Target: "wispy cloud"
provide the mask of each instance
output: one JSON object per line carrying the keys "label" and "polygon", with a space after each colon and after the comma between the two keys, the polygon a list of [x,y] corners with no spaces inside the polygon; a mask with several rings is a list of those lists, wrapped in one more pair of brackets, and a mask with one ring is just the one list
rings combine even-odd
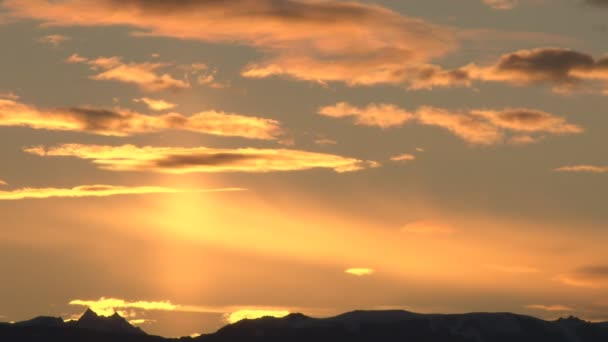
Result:
{"label": "wispy cloud", "polygon": [[102,169],[114,171],[146,171],[179,174],[210,172],[256,172],[295,171],[319,168],[331,169],[339,173],[356,171],[368,168],[379,167],[378,163],[328,154],[286,149],[266,149],[248,148],[226,149],[200,147],[192,148],[166,147],[139,147],[131,145],[113,146],[67,144],[49,148],[45,148],[40,146],[27,148],[23,151],[41,156],[59,156],[76,157],[82,159],[91,160]]}
{"label": "wispy cloud", "polygon": [[534,304],[530,304],[532,305],[527,305],[524,307],[531,309],[547,311],[552,312],[560,312],[558,311],[564,312],[573,311],[574,309],[568,306],[564,305],[556,304],[558,305],[548,305]]}
{"label": "wispy cloud", "polygon": [[41,199],[62,197],[67,198],[96,197],[106,197],[120,195],[167,194],[174,193],[197,192],[213,192],[240,191],[244,189],[236,188],[198,189],[183,189],[162,187],[150,186],[123,186],[101,185],[85,185],[72,188],[25,188],[8,191],[0,191],[0,201],[6,200]]}
{"label": "wispy cloud", "polygon": [[352,275],[361,277],[362,276],[369,276],[376,272],[374,270],[370,268],[350,268],[346,270],[345,269],[345,273]]}
{"label": "wispy cloud", "polygon": [[472,115],[468,113],[432,107],[420,107],[417,112],[417,118],[420,123],[424,125],[440,127],[447,130],[462,139],[472,144],[483,145],[490,145],[499,143],[504,140],[504,135],[499,128],[482,118]]}
{"label": "wispy cloud", "polygon": [[109,109],[90,107],[81,107],[46,109],[41,109],[34,106],[20,103],[13,100],[0,100],[0,126],[22,126],[38,129],[85,132],[103,135],[118,136],[157,132],[171,129],[188,131],[223,136],[235,136],[253,139],[272,140],[278,139],[283,133],[278,121],[270,119],[213,111],[205,111],[188,116],[174,112],[162,115],[147,115],[121,108]]}
{"label": "wispy cloud", "polygon": [[19,96],[14,93],[9,91],[10,92],[0,92],[0,99],[17,100],[20,98]]}
{"label": "wispy cloud", "polygon": [[42,43],[49,44],[55,47],[57,47],[62,44],[62,43],[70,40],[71,38],[67,36],[56,34],[51,34],[53,35],[48,35],[41,38],[38,41]]}
{"label": "wispy cloud", "polygon": [[258,78],[274,76],[284,76],[307,81],[322,82],[340,81],[352,85],[368,85],[382,83],[406,83],[434,58],[442,56],[456,47],[457,43],[452,30],[417,18],[408,17],[381,6],[354,2],[332,0],[322,1],[270,0],[202,1],[89,0],[65,0],[60,2],[44,0],[5,0],[4,5],[14,16],[37,19],[56,25],[99,26],[118,25],[135,27],[140,35],[153,35],[220,43],[235,43],[252,47],[265,51],[268,57],[264,60],[248,65],[242,73],[245,77]]}
{"label": "wispy cloud", "polygon": [[335,105],[320,108],[318,112],[322,115],[336,118],[353,117],[357,125],[370,126],[374,126],[384,128],[394,127],[403,125],[408,121],[414,118],[413,114],[396,106],[388,104],[371,104],[366,107],[356,107],[344,102],[340,102]]}
{"label": "wispy cloud", "polygon": [[412,161],[416,159],[416,156],[415,156],[411,154],[405,153],[406,154],[402,154],[391,157],[391,161],[399,162]]}
{"label": "wispy cloud", "polygon": [[483,0],[484,3],[489,6],[495,9],[500,10],[507,10],[512,9],[519,4],[519,0]]}
{"label": "wispy cloud", "polygon": [[173,103],[171,103],[161,99],[156,100],[145,97],[142,98],[134,99],[133,100],[133,101],[139,103],[143,103],[150,109],[156,111],[162,111],[175,108],[177,105]]}
{"label": "wispy cloud", "polygon": [[8,185],[8,183],[0,179],[0,186],[4,186]]}
{"label": "wispy cloud", "polygon": [[561,172],[568,172],[589,173],[594,173],[598,174],[603,173],[608,173],[608,166],[585,165],[571,165],[569,166],[564,166],[554,169],[554,171]]}
{"label": "wispy cloud", "polygon": [[483,145],[491,145],[501,143],[506,141],[519,144],[535,142],[542,138],[531,134],[546,134],[561,135],[582,133],[585,129],[574,124],[568,123],[566,119],[544,111],[525,108],[509,108],[501,110],[474,110],[462,111],[425,106],[419,108],[413,112],[388,104],[371,104],[366,107],[357,107],[344,102],[331,106],[324,107],[319,110],[320,114],[339,118],[354,116],[357,125],[375,126],[384,128],[400,126],[411,120],[423,125],[440,127],[449,131],[455,135],[472,144]]}
{"label": "wispy cloud", "polygon": [[594,264],[589,266],[580,267],[570,272],[558,275],[555,279],[566,285],[577,287],[590,288],[608,288],[608,265],[604,264]]}
{"label": "wispy cloud", "polygon": [[539,273],[540,271],[539,269],[531,267],[525,266],[510,265],[506,265],[488,264],[490,265],[486,265],[486,268],[493,270],[502,272],[506,273],[523,275]]}
{"label": "wispy cloud", "polygon": [[99,73],[89,77],[94,80],[113,81],[135,84],[145,91],[178,90],[189,89],[191,86],[187,80],[178,80],[168,73],[162,73],[158,70],[170,65],[166,63],[147,62],[137,63],[124,63],[120,57],[101,57],[94,59],[89,59],[73,53],[66,61],[70,63],[85,63],[89,65],[90,69]]}

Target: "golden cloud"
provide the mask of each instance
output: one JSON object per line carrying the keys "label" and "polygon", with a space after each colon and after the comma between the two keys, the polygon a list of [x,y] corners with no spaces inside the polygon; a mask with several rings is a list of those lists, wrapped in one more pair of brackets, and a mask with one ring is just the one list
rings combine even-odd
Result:
{"label": "golden cloud", "polygon": [[393,161],[399,162],[402,161],[411,161],[416,159],[416,155],[415,157],[414,155],[405,153],[406,154],[402,154],[394,156],[390,158],[392,162]]}
{"label": "golden cloud", "polygon": [[414,113],[390,104],[371,104],[366,107],[357,107],[341,101],[335,105],[321,108],[318,112],[322,115],[339,118],[354,116],[356,125],[376,126],[384,128],[400,126],[411,120],[415,120],[419,124],[444,128],[455,135],[472,144],[485,145],[491,145],[503,142],[508,138],[509,142],[518,144],[535,142],[542,138],[530,135],[544,133],[561,135],[582,133],[584,129],[576,125],[568,123],[566,119],[543,111],[524,108],[509,108],[502,110],[481,110],[457,111],[427,106],[419,107]]}
{"label": "golden cloud", "polygon": [[9,184],[8,183],[0,179],[0,186],[4,186]]}
{"label": "golden cloud", "polygon": [[137,99],[133,99],[134,102],[140,103],[140,102],[145,104],[149,109],[156,111],[162,111],[175,108],[177,105],[166,101],[161,99],[157,100],[148,98],[146,97],[145,97]]}
{"label": "golden cloud", "polygon": [[499,128],[483,119],[465,113],[461,113],[439,108],[431,107],[420,107],[417,112],[417,118],[420,123],[424,125],[435,126],[443,128],[449,131],[455,135],[472,144],[485,145],[497,144],[503,140],[503,134]]}
{"label": "golden cloud", "polygon": [[548,311],[552,312],[557,311],[573,311],[574,309],[568,306],[564,305],[549,305],[534,304],[530,305],[526,305],[526,308],[540,310]]}
{"label": "golden cloud", "polygon": [[154,63],[150,62],[136,63],[124,63],[120,57],[101,57],[91,60],[73,53],[66,61],[69,63],[87,63],[91,69],[97,72],[101,69],[99,73],[90,77],[94,80],[115,81],[135,84],[145,91],[178,90],[187,89],[191,87],[189,83],[185,80],[179,80],[167,73],[158,73],[158,70],[169,65],[165,63]]}
{"label": "golden cloud", "polygon": [[122,299],[101,297],[99,300],[92,301],[82,300],[73,300],[69,302],[70,305],[85,306],[89,308],[98,314],[104,316],[110,316],[121,309],[137,309],[146,310],[169,311],[174,311],[180,307],[173,304],[169,301],[141,301],[129,302]]}
{"label": "golden cloud", "polygon": [[151,321],[145,319],[139,318],[139,311],[163,311],[182,312],[205,313],[223,313],[225,320],[229,323],[235,323],[244,319],[255,319],[265,317],[275,317],[279,318],[284,317],[290,314],[289,310],[274,308],[248,308],[226,307],[211,307],[187,305],[177,305],[168,300],[160,301],[128,301],[123,299],[102,297],[97,300],[73,300],[69,302],[70,305],[79,306],[84,306],[92,310],[99,315],[104,316],[110,316],[117,313],[126,318],[131,318],[130,322],[133,324],[143,324]]}
{"label": "golden cloud", "polygon": [[25,152],[42,156],[57,156],[74,157],[87,160],[91,160],[102,169],[113,171],[146,171],[176,174],[211,172],[256,172],[295,171],[319,168],[331,169],[339,173],[356,171],[380,166],[377,162],[360,160],[336,155],[285,149],[264,149],[248,148],[226,149],[200,147],[192,148],[166,147],[139,147],[131,145],[113,146],[70,144],[66,144],[46,149],[41,146],[26,148]]}
{"label": "golden cloud", "polygon": [[592,173],[597,173],[595,174],[604,173],[608,173],[608,166],[585,165],[571,165],[569,166],[564,166],[554,169],[554,171],[561,172],[571,172]]}
{"label": "golden cloud", "polygon": [[[163,36],[217,43],[235,43],[252,47],[265,51],[269,57],[265,60],[248,65],[242,74],[247,77],[258,78],[279,75],[307,81],[322,82],[338,81],[354,85],[368,85],[382,83],[404,83],[417,75],[419,69],[432,59],[444,55],[456,47],[456,39],[450,29],[415,18],[410,18],[378,5],[332,0],[323,1],[269,0],[211,1],[83,0],[7,0],[2,4],[13,16],[37,19],[49,24],[69,26],[93,26],[126,25],[138,29],[137,34]],[[118,77],[113,71],[105,76],[114,79]]]}
{"label": "golden cloud", "polygon": [[38,129],[85,132],[103,135],[118,136],[125,136],[134,134],[151,133],[172,129],[223,136],[235,136],[254,139],[271,140],[277,139],[282,133],[279,122],[275,120],[214,111],[205,111],[188,116],[177,113],[171,113],[155,116],[143,114],[126,109],[118,108],[112,110],[89,107],[77,107],[61,109],[42,109],[10,100],[0,99],[0,126],[22,126]]}
{"label": "golden cloud", "polygon": [[270,317],[281,318],[286,316],[290,314],[290,312],[286,310],[267,310],[247,309],[243,309],[224,315],[227,322],[232,324],[245,319],[256,319],[266,317]]}
{"label": "golden cloud", "polygon": [[173,193],[198,192],[212,192],[241,191],[245,189],[237,188],[198,189],[182,189],[151,186],[123,186],[101,185],[85,185],[72,188],[25,188],[8,191],[0,191],[0,201],[7,200],[40,199],[63,197],[64,198],[101,197],[106,197],[120,195],[164,194]]}
{"label": "golden cloud", "polygon": [[369,276],[371,275],[376,271],[370,268],[350,268],[346,270],[345,269],[345,273],[352,275],[361,277],[362,276]]}
{"label": "golden cloud", "polygon": [[408,121],[415,117],[413,114],[396,106],[388,104],[371,104],[364,108],[353,106],[345,102],[341,102],[334,105],[320,108],[318,112],[322,115],[336,118],[353,117],[357,125],[370,126],[374,126],[384,128],[394,127],[403,125]]}

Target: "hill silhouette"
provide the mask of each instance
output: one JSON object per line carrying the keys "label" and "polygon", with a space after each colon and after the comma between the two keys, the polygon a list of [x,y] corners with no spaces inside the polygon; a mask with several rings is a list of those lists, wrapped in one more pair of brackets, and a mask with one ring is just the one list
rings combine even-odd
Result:
{"label": "hill silhouette", "polygon": [[99,316],[88,309],[77,321],[65,322],[60,318],[40,317],[27,321],[10,324],[6,323],[0,324],[0,341],[47,342],[74,342],[78,341],[95,342],[123,341],[146,342],[177,341],[208,342],[302,342],[306,341],[325,342],[347,341],[352,342],[393,342],[401,341],[424,342],[608,342],[608,324],[587,322],[574,317],[563,318],[555,321],[547,321],[528,316],[509,313],[429,314],[420,314],[404,311],[355,311],[328,318],[313,318],[297,313],[281,318],[266,317],[252,320],[245,320],[225,326],[216,332],[195,338],[185,337],[178,339],[171,339],[148,335],[140,329],[132,326],[118,314],[108,317]]}

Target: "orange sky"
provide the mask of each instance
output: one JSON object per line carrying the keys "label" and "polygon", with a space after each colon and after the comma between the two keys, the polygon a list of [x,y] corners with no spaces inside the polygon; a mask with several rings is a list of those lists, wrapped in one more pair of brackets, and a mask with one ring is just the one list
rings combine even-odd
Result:
{"label": "orange sky", "polygon": [[593,6],[594,1],[372,0],[248,0],[229,2],[121,0],[0,0],[0,74],[0,271],[12,280],[0,283],[0,321],[17,321],[44,314],[73,319],[88,306],[103,315],[118,312],[147,331],[169,337],[208,332],[243,318],[299,312],[321,317],[355,309],[402,309],[423,312],[513,311],[548,318],[574,314],[590,320],[608,320],[608,266],[606,262],[608,171],[606,152],[608,69],[605,41],[607,8]]}

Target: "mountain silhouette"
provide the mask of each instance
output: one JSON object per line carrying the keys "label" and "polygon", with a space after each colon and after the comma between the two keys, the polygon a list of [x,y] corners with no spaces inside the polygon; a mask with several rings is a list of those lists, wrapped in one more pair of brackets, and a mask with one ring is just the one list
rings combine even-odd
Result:
{"label": "mountain silhouette", "polygon": [[100,316],[90,309],[87,309],[77,321],[68,322],[67,324],[80,328],[100,332],[119,334],[124,334],[141,335],[146,333],[139,328],[133,326],[126,320],[117,313],[115,313],[109,317]]}
{"label": "mountain silhouette", "polygon": [[185,337],[178,339],[169,339],[145,334],[141,329],[134,327],[118,314],[108,317],[99,316],[88,309],[79,320],[65,323],[60,318],[40,317],[27,321],[10,324],[0,324],[0,341],[39,342],[151,342],[174,341],[209,342],[339,342],[343,341],[354,342],[547,342],[608,342],[608,323],[592,323],[573,317],[564,318],[554,321],[547,321],[528,316],[509,313],[429,314],[420,314],[404,311],[355,311],[328,318],[314,318],[298,313],[291,314],[282,318],[266,317],[258,319],[244,320],[226,326],[214,333],[195,338]]}

